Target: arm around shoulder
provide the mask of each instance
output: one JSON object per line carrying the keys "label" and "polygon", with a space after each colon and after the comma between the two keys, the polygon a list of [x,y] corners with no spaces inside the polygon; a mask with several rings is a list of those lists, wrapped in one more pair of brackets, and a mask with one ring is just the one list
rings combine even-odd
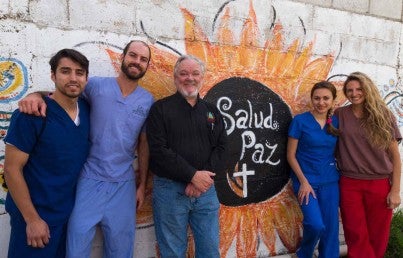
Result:
{"label": "arm around shoulder", "polygon": [[49,95],[50,92],[35,92],[29,94],[18,102],[18,104],[20,112],[34,115],[38,116],[42,116],[45,117],[46,115],[46,109],[47,107],[45,102],[42,97]]}

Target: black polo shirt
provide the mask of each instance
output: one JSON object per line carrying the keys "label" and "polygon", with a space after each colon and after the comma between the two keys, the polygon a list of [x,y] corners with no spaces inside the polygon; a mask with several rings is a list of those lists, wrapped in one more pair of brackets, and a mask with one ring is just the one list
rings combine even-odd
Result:
{"label": "black polo shirt", "polygon": [[216,173],[222,172],[225,168],[225,148],[227,138],[222,116],[215,106],[203,100],[198,97],[196,104],[192,107],[179,92],[160,100],[154,103],[150,110],[147,122],[147,135],[150,151],[150,170],[156,175],[178,181],[189,183],[197,170],[207,170]]}

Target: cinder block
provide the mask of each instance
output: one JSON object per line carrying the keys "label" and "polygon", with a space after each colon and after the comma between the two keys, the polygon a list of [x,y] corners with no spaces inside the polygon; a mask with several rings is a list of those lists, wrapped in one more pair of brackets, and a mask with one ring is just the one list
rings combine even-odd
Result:
{"label": "cinder block", "polygon": [[48,0],[40,0],[36,1],[31,1],[29,5],[30,15],[33,21],[33,22],[49,26],[60,26],[62,27],[68,24],[67,16],[69,12],[68,7],[66,1],[60,0],[53,0],[51,4]]}
{"label": "cinder block", "polygon": [[371,1],[370,2],[370,13],[372,14],[381,16],[393,19],[402,20],[402,4],[403,6],[402,0],[383,0],[381,1],[377,0],[373,0]]}
{"label": "cinder block", "polygon": [[[391,66],[380,65],[376,65],[374,70],[369,74],[373,79],[375,83],[378,87],[378,89],[383,97],[388,93],[395,90],[400,90],[398,83],[398,79],[396,77],[396,72],[395,67]],[[398,110],[393,110],[396,116],[398,120],[399,126],[401,126],[401,122],[402,122],[401,118],[395,112]],[[399,102],[398,106],[400,106],[400,100],[396,100]],[[399,88],[395,88],[396,86],[399,87]],[[391,106],[388,107],[391,108]]]}
{"label": "cinder block", "polygon": [[400,28],[402,27],[401,23],[380,18],[381,17],[365,16],[356,14],[352,14],[351,29],[351,34],[359,36],[377,39],[384,41],[392,42],[397,42],[400,37]]}
{"label": "cinder block", "polygon": [[[290,45],[295,39],[299,39],[301,43],[305,38],[305,33],[313,29],[313,24],[314,6],[308,4],[296,2],[286,1],[276,1],[272,3],[276,13],[276,18],[275,22],[282,25],[283,29],[284,37],[284,41],[286,46]],[[272,33],[270,30],[266,35],[266,37],[272,38]],[[265,19],[270,19],[271,23],[274,14],[270,13],[270,17]]]}
{"label": "cinder block", "polygon": [[366,73],[370,76],[375,76],[376,74],[377,69],[377,65],[372,64],[365,62],[363,62],[349,58],[346,58],[342,56],[340,56],[336,61],[331,71],[331,74],[335,75],[336,74],[342,74],[347,75],[353,72],[359,71],[362,72]]}
{"label": "cinder block", "polygon": [[[139,33],[145,33],[153,39],[160,40],[164,38],[167,39],[172,38],[179,39],[183,39],[184,31],[184,19],[182,14],[180,10],[174,9],[163,9],[155,7],[148,10],[152,10],[152,12],[139,12],[138,17],[136,23]],[[158,16],[154,15],[159,12]],[[142,28],[140,25],[141,22]]]}
{"label": "cinder block", "polygon": [[340,38],[339,34],[322,32],[320,31],[310,31],[309,33],[308,31],[306,42],[310,42],[312,41],[314,42],[313,49],[313,53],[317,54],[318,55],[325,55],[332,54],[333,56],[337,56],[340,50]]}
{"label": "cinder block", "polygon": [[302,26],[301,21],[303,22],[304,27],[308,30],[312,28],[312,20],[314,12],[314,6],[300,3],[296,2],[286,1],[276,1],[273,5],[276,11],[276,15],[277,21],[281,23],[284,28],[291,26]]}
{"label": "cinder block", "polygon": [[0,15],[5,15],[9,13],[9,0],[2,0],[4,1],[0,1]]}
{"label": "cinder block", "polygon": [[369,47],[372,49],[373,56],[369,57],[373,59],[373,63],[393,67],[395,66],[398,60],[399,46],[394,42],[370,41]]}
{"label": "cinder block", "polygon": [[360,61],[365,63],[380,64],[384,65],[391,66],[395,65],[397,60],[397,54],[398,46],[394,43],[383,42],[381,41],[368,38],[358,37],[350,35],[344,35],[342,39],[343,47],[342,51],[340,54],[341,57]]}
{"label": "cinder block", "polygon": [[[214,15],[208,15],[210,19],[209,23],[205,25],[203,20],[206,15],[206,11],[201,10],[197,11],[196,10],[205,8],[201,2],[196,1],[189,4],[182,2],[174,4],[168,1],[159,1],[158,5],[153,4],[151,1],[144,1],[135,6],[140,10],[148,10],[146,11],[138,11],[136,18],[136,27],[139,33],[144,33],[148,35],[153,39],[162,40],[176,39],[177,40],[183,40],[185,31],[184,27],[185,18],[180,8],[184,8],[195,16],[195,20],[207,35],[207,36],[211,36],[212,27]],[[139,25],[141,21],[143,28]],[[232,5],[232,2],[226,6]]]}
{"label": "cinder block", "polygon": [[54,91],[55,87],[53,81],[51,81],[50,76],[51,72],[49,63],[50,57],[39,56],[35,56],[32,60],[32,64],[30,68],[30,78],[29,85],[30,87],[27,93],[29,93],[37,91]]}
{"label": "cinder block", "polygon": [[313,29],[321,31],[326,31],[331,33],[348,34],[350,33],[351,19],[351,13],[343,11],[318,7],[315,10],[313,20]]}
{"label": "cinder block", "polygon": [[24,18],[28,17],[29,9],[29,0],[10,0],[9,2],[10,14],[13,15],[17,15],[20,17],[24,17]]}
{"label": "cinder block", "polygon": [[[35,38],[36,42],[34,46],[35,52],[38,56],[42,56],[46,58],[50,58],[56,52],[63,48],[73,48],[74,45],[82,41],[86,41],[93,40],[98,33],[79,30],[65,30],[49,27],[44,28],[36,28],[34,34],[36,35],[32,38]],[[94,36],[90,39],[90,35]]]}
{"label": "cinder block", "polygon": [[[349,11],[357,13],[368,13],[369,11],[369,4],[370,0],[333,0],[332,8],[333,7],[339,9],[346,10],[344,11]],[[383,2],[383,0],[381,1],[378,0],[376,1]]]}
{"label": "cinder block", "polygon": [[137,9],[134,3],[124,3],[122,4],[117,1],[88,1],[84,2],[80,0],[70,0],[69,19],[71,28],[78,29],[83,29],[101,31],[112,31],[118,33],[132,34],[137,34],[137,31],[135,30],[136,16]]}
{"label": "cinder block", "polygon": [[326,7],[330,7],[332,2],[332,0],[299,0],[297,1],[311,4],[318,6]]}
{"label": "cinder block", "polygon": [[21,59],[21,55],[23,55],[29,51],[29,44],[31,40],[28,36],[28,31],[35,26],[25,23],[17,22],[13,19],[6,19],[4,20],[0,20],[0,56],[4,58],[17,58]]}

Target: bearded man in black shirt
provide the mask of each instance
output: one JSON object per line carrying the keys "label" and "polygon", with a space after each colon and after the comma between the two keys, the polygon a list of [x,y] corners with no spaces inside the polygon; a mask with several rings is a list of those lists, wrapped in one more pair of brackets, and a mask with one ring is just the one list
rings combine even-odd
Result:
{"label": "bearded man in black shirt", "polygon": [[204,257],[209,258],[220,257],[219,250],[219,226],[218,217],[219,205],[213,179],[216,173],[220,173],[225,169],[226,133],[222,116],[215,106],[201,99],[198,93],[202,83],[205,70],[204,63],[194,56],[184,55],[179,58],[174,67],[174,81],[178,92],[156,102],[151,108],[147,123],[147,135],[150,151],[150,169],[154,173],[153,190],[153,205],[155,229],[159,249],[162,257],[185,257],[187,248],[187,229],[189,224],[192,230],[195,242],[196,258]]}

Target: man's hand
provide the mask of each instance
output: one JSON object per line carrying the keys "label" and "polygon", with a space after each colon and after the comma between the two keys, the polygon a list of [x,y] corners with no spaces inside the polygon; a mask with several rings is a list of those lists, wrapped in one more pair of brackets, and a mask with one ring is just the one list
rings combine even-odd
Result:
{"label": "man's hand", "polygon": [[191,182],[197,189],[203,193],[205,192],[213,185],[214,181],[212,178],[214,175],[215,177],[215,173],[208,171],[202,170],[204,171],[196,171],[191,181]]}
{"label": "man's hand", "polygon": [[46,115],[46,110],[47,106],[42,97],[41,94],[35,92],[28,95],[18,102],[19,110],[20,112],[38,116],[42,116],[45,117]]}
{"label": "man's hand", "polygon": [[140,184],[137,188],[136,195],[136,209],[140,209],[144,203],[145,197],[145,186],[144,184]]}
{"label": "man's hand", "polygon": [[138,171],[136,171],[137,175],[136,182],[140,183],[139,184],[137,188],[136,197],[136,205],[137,209],[141,208],[144,202],[147,182],[149,162],[149,148],[147,140],[147,136],[145,132],[141,132],[138,138],[137,152],[138,154]]}
{"label": "man's hand", "polygon": [[32,202],[27,184],[23,175],[23,169],[29,158],[30,155],[20,150],[16,147],[10,144],[6,144],[5,148],[4,175],[7,183],[9,192],[22,215],[26,223],[26,228],[27,244],[35,248],[43,248],[49,241],[50,233],[47,223],[40,218]]}
{"label": "man's hand", "polygon": [[203,193],[195,187],[192,183],[188,183],[188,184],[185,189],[185,192],[186,196],[190,197],[194,197],[198,198]]}
{"label": "man's hand", "polygon": [[44,246],[49,243],[50,235],[50,231],[48,226],[46,222],[39,218],[31,222],[27,223],[26,229],[27,239],[27,243],[28,245],[33,247],[34,248],[42,248],[46,247]]}

